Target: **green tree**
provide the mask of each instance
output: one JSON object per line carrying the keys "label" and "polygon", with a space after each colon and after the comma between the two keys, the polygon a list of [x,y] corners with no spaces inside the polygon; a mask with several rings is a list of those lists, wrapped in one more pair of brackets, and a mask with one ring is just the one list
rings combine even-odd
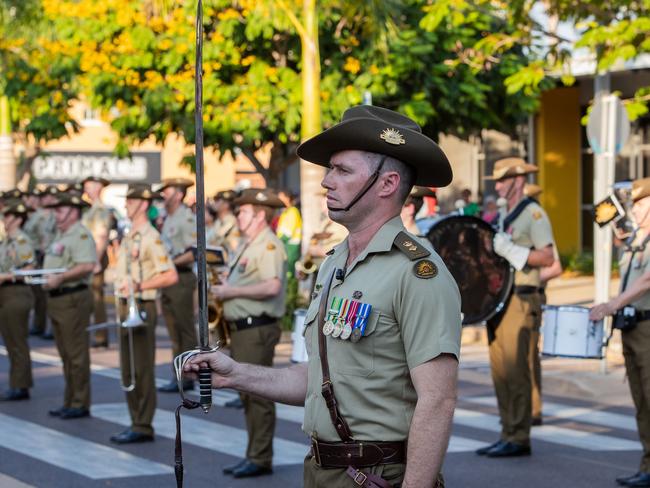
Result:
{"label": "green tree", "polygon": [[[499,22],[513,26],[512,30],[504,32],[499,29],[488,33],[474,43],[467,44],[456,62],[465,64],[476,70],[481,70],[489,64],[502,63],[505,55],[513,46],[519,46],[527,51],[530,59],[528,65],[515,71],[504,80],[509,94],[524,93],[533,97],[549,87],[560,84],[569,85],[573,84],[569,63],[576,50],[585,50],[594,57],[598,72],[604,72],[616,67],[620,62],[631,60],[643,54],[650,53],[650,3],[646,0],[624,0],[613,2],[601,0],[586,0],[578,2],[571,0],[546,0],[544,4],[547,21],[543,24],[532,19],[531,10],[539,5],[535,2],[526,2],[518,0],[504,4],[497,10],[490,10],[491,3],[486,0],[443,0],[435,3],[432,8],[435,16],[450,15],[460,18],[480,11],[489,12]],[[625,102],[631,119],[635,119],[648,112],[647,103],[650,98],[650,87],[641,87],[633,98]],[[554,28],[560,20],[574,24],[579,37],[575,40],[563,38]]]}

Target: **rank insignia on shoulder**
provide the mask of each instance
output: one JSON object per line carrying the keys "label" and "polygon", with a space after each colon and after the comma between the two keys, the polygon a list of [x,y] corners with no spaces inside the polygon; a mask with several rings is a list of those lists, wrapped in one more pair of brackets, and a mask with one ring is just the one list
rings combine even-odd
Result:
{"label": "rank insignia on shoulder", "polygon": [[542,218],[542,213],[539,211],[534,211],[532,215],[532,216],[534,220],[538,220]]}
{"label": "rank insignia on shoulder", "polygon": [[438,274],[438,270],[436,265],[432,261],[428,260],[422,260],[415,263],[413,270],[415,275],[419,278],[426,279],[433,278]]}
{"label": "rank insignia on shoulder", "polygon": [[406,233],[402,231],[398,233],[393,243],[397,248],[405,254],[411,260],[419,259],[430,255],[430,252],[425,247],[421,245]]}
{"label": "rank insignia on shoulder", "polygon": [[80,237],[81,240],[86,240],[88,239],[88,235],[86,234],[81,234]]}
{"label": "rank insignia on shoulder", "polygon": [[271,242],[269,242],[266,247],[269,251],[275,250],[276,248],[275,244]]}
{"label": "rank insignia on shoulder", "polygon": [[334,248],[330,249],[330,250],[326,252],[326,255],[330,255],[334,254],[335,250],[335,248]]}

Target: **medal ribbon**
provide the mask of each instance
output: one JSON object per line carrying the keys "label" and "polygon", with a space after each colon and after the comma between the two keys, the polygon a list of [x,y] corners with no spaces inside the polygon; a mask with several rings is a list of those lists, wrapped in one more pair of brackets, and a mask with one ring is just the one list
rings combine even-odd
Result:
{"label": "medal ribbon", "polygon": [[361,336],[364,334],[367,322],[367,319],[370,314],[372,306],[366,303],[362,303],[353,328],[360,328]]}
{"label": "medal ribbon", "polygon": [[346,320],[349,309],[350,308],[351,300],[347,299],[343,299],[339,315],[338,314],[338,319],[344,321]]}
{"label": "medal ribbon", "polygon": [[351,324],[349,325],[354,326],[357,313],[360,303],[353,299],[347,315],[345,319],[345,322]]}
{"label": "medal ribbon", "polygon": [[342,299],[338,297],[333,297],[332,301],[331,306],[328,312],[328,316],[327,320],[335,320],[335,315],[337,318],[340,312],[342,303]]}

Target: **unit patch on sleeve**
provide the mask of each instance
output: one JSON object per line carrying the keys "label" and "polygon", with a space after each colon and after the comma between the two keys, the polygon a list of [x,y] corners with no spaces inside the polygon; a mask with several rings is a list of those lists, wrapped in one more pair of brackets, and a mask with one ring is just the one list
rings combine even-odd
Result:
{"label": "unit patch on sleeve", "polygon": [[438,270],[436,265],[432,261],[428,260],[421,260],[414,264],[413,270],[415,275],[419,278],[425,279],[429,279],[434,277],[438,274]]}

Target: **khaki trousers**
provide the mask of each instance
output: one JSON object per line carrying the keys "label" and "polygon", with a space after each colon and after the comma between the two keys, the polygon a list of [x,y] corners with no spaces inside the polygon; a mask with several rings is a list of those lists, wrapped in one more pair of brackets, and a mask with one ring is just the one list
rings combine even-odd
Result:
{"label": "khaki trousers", "polygon": [[[538,326],[531,333],[530,365],[531,369],[532,403],[532,418],[542,418],[542,377],[540,351],[539,347],[540,339],[540,331]],[[546,303],[546,296],[543,292],[540,296],[540,306],[545,305]],[[541,326],[541,311],[540,314],[540,319],[538,322]]]}
{"label": "khaki trousers", "polygon": [[193,294],[196,287],[196,276],[191,272],[178,272],[179,280],[175,285],[162,289],[162,305],[163,313],[172,345],[173,356],[176,357],[181,353],[195,348],[198,343],[195,326],[193,302]]}
{"label": "khaki trousers", "polygon": [[35,285],[31,287],[34,299],[34,305],[33,328],[40,334],[45,333],[47,328],[47,292],[42,289],[41,285]]}
{"label": "khaki trousers", "polygon": [[[246,453],[246,458],[255,464],[266,467],[271,467],[273,452],[273,440],[276,418],[275,403],[256,396],[245,394],[240,394],[244,407],[248,437],[248,443]],[[267,325],[244,330],[231,332],[231,354],[233,359],[240,362],[271,367],[273,363],[274,349],[280,338],[281,332],[278,322]]]}
{"label": "khaki trousers", "polygon": [[536,293],[522,295],[513,294],[503,319],[494,332],[494,338],[489,346],[490,363],[498,404],[502,427],[501,440],[529,446],[532,409],[532,392],[530,352],[535,333],[539,334],[541,307],[541,297]]}
{"label": "khaki trousers", "polygon": [[[93,301],[93,323],[96,324],[107,322],[107,316],[104,298],[104,271],[102,271],[93,275],[91,287],[92,287]],[[94,331],[94,341],[100,343],[108,342],[108,328],[105,328]]]}
{"label": "khaki trousers", "polygon": [[[131,391],[125,393],[132,423],[131,428],[134,432],[150,435],[154,434],[152,423],[156,407],[155,364],[155,328],[157,318],[155,300],[145,302],[138,302],[138,307],[145,324],[131,329],[135,378],[131,377],[129,338],[129,331],[120,327],[120,360],[123,385],[135,384],[135,388]],[[125,303],[120,304],[120,321],[125,319],[127,312],[127,307]]]}
{"label": "khaki trousers", "polygon": [[622,332],[623,351],[631,394],[635,405],[637,426],[639,435],[643,448],[643,454],[640,466],[640,471],[650,474],[650,321],[644,321],[637,324],[635,329]]}
{"label": "khaki trousers", "polygon": [[0,286],[0,331],[7,349],[10,365],[9,388],[32,388],[33,382],[28,340],[28,324],[30,311],[33,304],[33,295],[29,286],[21,285]]}
{"label": "khaki trousers", "polygon": [[65,383],[64,401],[63,406],[67,408],[90,408],[90,363],[88,333],[86,329],[89,325],[93,304],[92,292],[87,289],[57,297],[48,297],[48,311],[52,324],[56,344],[63,363]]}

